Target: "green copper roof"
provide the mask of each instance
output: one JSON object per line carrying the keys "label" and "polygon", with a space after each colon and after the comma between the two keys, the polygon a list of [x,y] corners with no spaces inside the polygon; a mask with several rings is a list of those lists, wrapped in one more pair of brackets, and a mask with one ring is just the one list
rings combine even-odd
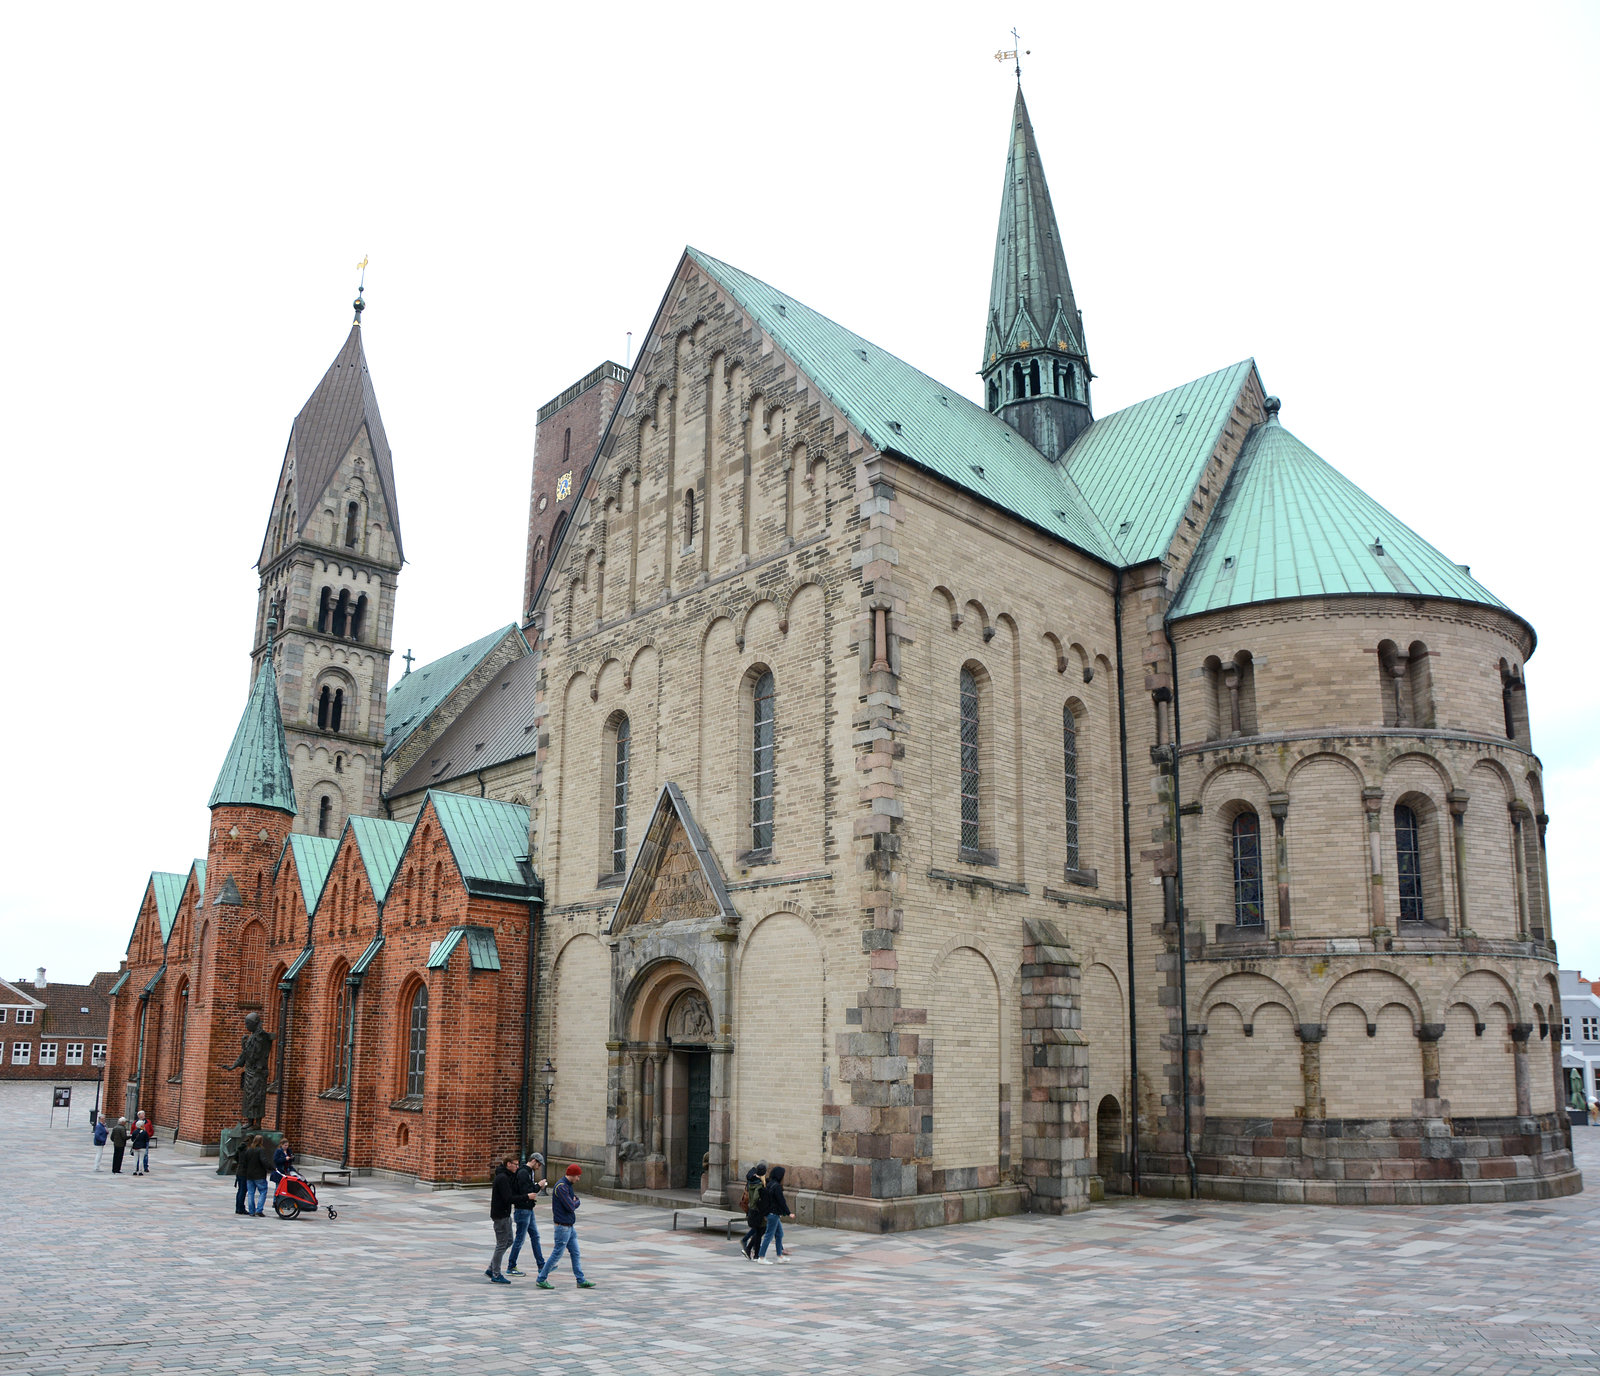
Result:
{"label": "green copper roof", "polygon": [[187,880],[187,875],[167,872],[156,872],[151,874],[150,885],[154,895],[163,944],[168,939],[176,919]]}
{"label": "green copper roof", "polygon": [[338,838],[315,836],[292,833],[289,838],[289,848],[292,853],[307,913],[314,912],[338,848]]}
{"label": "green copper roof", "polygon": [[131,975],[131,970],[125,969],[120,974],[118,978],[108,990],[108,997],[114,997],[118,995],[127,983]]}
{"label": "green copper roof", "polygon": [[271,654],[266,654],[207,807],[212,808],[227,804],[251,805],[284,811],[293,816],[296,812],[289,758],[287,753]]}
{"label": "green copper roof", "polygon": [[1246,360],[1098,419],[1076,440],[1064,459],[1067,472],[1115,543],[1120,563],[1132,565],[1164,557],[1242,388],[1253,371],[1254,361]]}
{"label": "green copper roof", "polygon": [[300,974],[313,955],[314,949],[312,945],[308,944],[300,952],[286,970],[279,982],[280,989],[292,987]]}
{"label": "green copper roof", "polygon": [[1174,619],[1229,607],[1288,598],[1348,594],[1399,594],[1450,599],[1502,608],[1503,604],[1455,564],[1282,427],[1273,415],[1247,438],[1172,609]]}
{"label": "green copper roof", "polygon": [[690,248],[686,253],[734,298],[877,450],[899,454],[953,484],[1108,563],[1120,563],[1115,546],[1060,464],[1052,464],[1004,421],[873,344],[746,273]]}
{"label": "green copper roof", "polygon": [[347,980],[359,984],[369,969],[374,959],[385,943],[385,935],[380,931],[372,940],[369,945],[351,968]]}
{"label": "green copper roof", "polygon": [[467,944],[470,970],[499,971],[502,967],[493,929],[480,926],[459,926],[451,929],[442,940],[434,942],[426,964],[429,969],[445,968],[453,951],[465,940]]}
{"label": "green copper roof", "polygon": [[427,794],[446,837],[468,893],[492,897],[530,898],[536,889],[527,860],[529,847],[529,809],[524,806],[434,789]]}
{"label": "green copper roof", "polygon": [[[1068,274],[1066,258],[1029,115],[1020,85],[1016,91],[995,249],[982,371],[999,355],[1013,351],[1024,342],[1032,350],[1047,348],[1086,358],[1081,323]],[[1026,322],[1022,335],[1016,332],[1018,320]]]}
{"label": "green copper roof", "polygon": [[356,840],[376,902],[384,902],[412,829],[411,824],[358,816],[350,818],[347,825]]}
{"label": "green copper roof", "polygon": [[387,692],[385,756],[391,755],[444,699],[510,634],[520,632],[513,622],[428,664],[403,675]]}

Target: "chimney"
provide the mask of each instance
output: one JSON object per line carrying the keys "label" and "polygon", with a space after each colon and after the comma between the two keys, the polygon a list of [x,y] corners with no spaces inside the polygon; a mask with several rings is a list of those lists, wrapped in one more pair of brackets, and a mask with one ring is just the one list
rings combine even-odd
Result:
{"label": "chimney", "polygon": [[45,967],[38,967],[36,977],[35,984],[36,990],[42,990],[47,987]]}

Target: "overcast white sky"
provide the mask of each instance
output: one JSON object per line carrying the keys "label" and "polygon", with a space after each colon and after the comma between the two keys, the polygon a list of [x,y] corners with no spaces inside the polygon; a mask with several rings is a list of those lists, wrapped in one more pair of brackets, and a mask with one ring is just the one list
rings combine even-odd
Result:
{"label": "overcast white sky", "polygon": [[1556,928],[1563,962],[1600,977],[1600,766],[1592,726],[1597,634],[1588,544],[1595,517],[1597,6],[1379,4],[1033,5],[1014,16],[986,4],[643,6],[10,6],[0,43],[3,521],[0,703],[13,735],[0,811],[0,972],[81,980],[121,959],[148,871],[185,868],[206,842],[206,800],[245,699],[257,553],[291,420],[345,338],[358,259],[370,253],[364,339],[395,462],[408,564],[400,583],[394,647],[430,659],[517,616],[535,408],[646,328],[685,243],[734,262],[978,399],[978,367],[1013,82],[991,56],[1023,24],[1024,81],[1091,346],[1099,414],[1253,355],[1290,428],[1534,623],[1541,640],[1528,672],[1534,743],[1545,764]]}

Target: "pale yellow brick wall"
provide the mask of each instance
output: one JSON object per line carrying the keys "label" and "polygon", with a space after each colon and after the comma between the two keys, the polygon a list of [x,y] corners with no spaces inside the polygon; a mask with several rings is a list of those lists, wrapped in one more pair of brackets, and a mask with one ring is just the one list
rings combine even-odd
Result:
{"label": "pale yellow brick wall", "polygon": [[1471,799],[1464,820],[1467,849],[1468,926],[1481,937],[1515,939],[1519,929],[1511,817],[1508,808],[1513,789],[1500,766],[1481,762],[1470,769],[1466,782]]}
{"label": "pale yellow brick wall", "polygon": [[556,1095],[550,1111],[550,1139],[591,1160],[604,1157],[606,1134],[607,1052],[605,1047],[609,1002],[609,957],[600,940],[581,935],[566,944],[555,962],[553,981],[554,1003],[554,1057],[558,1072]]}
{"label": "pale yellow brick wall", "polygon": [[964,946],[950,953],[937,972],[930,1000],[928,1025],[934,1041],[933,1126],[933,1165],[936,1169],[992,1165],[998,1161],[999,1142],[998,1085],[1000,1081],[1000,996],[994,973],[980,952]]}
{"label": "pale yellow brick wall", "polygon": [[1231,1004],[1220,1004],[1208,1014],[1204,1050],[1204,1079],[1205,1109],[1208,1116],[1261,1116],[1290,1117],[1304,1101],[1300,1048],[1289,1011],[1280,1004],[1264,1004],[1253,1012],[1252,1035],[1245,1037],[1242,1012]]}
{"label": "pale yellow brick wall", "polygon": [[[1127,1075],[1127,1045],[1124,995],[1115,972],[1104,963],[1095,963],[1084,969],[1082,982],[1083,1024],[1089,1038],[1089,1089],[1090,1155],[1095,1156],[1100,1148],[1097,1117],[1106,1096],[1114,1097],[1126,1125],[1129,1106]],[[1022,1093],[1016,1092],[1014,1113],[1020,1120]],[[1122,1142],[1111,1144],[1114,1149],[1122,1150]]]}
{"label": "pale yellow brick wall", "polygon": [[812,931],[799,916],[781,912],[762,918],[745,943],[739,959],[738,996],[740,1035],[736,1052],[735,1157],[747,1166],[759,1159],[789,1167],[815,1167],[821,1165],[823,1073],[828,1051],[824,1028],[824,988],[821,953]]}
{"label": "pale yellow brick wall", "polygon": [[[1367,831],[1361,795],[1362,781],[1358,770],[1342,758],[1320,754],[1297,766],[1288,779],[1289,809],[1285,829],[1291,873],[1291,908],[1296,935],[1333,937],[1360,931],[1369,926],[1369,905],[1365,859]],[[1270,836],[1271,820],[1267,819],[1265,828]]]}
{"label": "pale yellow brick wall", "polygon": [[[1440,1041],[1440,1096],[1449,1101],[1453,1114],[1510,1117],[1516,1114],[1515,1076],[1506,1009],[1498,1004],[1480,1012],[1459,1002],[1448,1009],[1445,1017],[1446,1033]],[[1486,1024],[1482,1037],[1476,1034],[1475,1026],[1480,1019]]]}
{"label": "pale yellow brick wall", "polygon": [[1323,1096],[1328,1117],[1379,1118],[1411,1117],[1414,1100],[1422,1097],[1421,1051],[1410,1011],[1390,1003],[1376,1013],[1376,1037],[1367,1036],[1367,1015],[1360,1008],[1348,1003],[1336,1006],[1329,1015],[1321,1055]]}

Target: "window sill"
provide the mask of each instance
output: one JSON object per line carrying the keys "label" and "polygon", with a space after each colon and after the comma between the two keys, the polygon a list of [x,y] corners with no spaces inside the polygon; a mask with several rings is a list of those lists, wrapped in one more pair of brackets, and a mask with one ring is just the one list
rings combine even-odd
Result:
{"label": "window sill", "polygon": [[1064,881],[1077,886],[1098,889],[1098,873],[1096,869],[1091,869],[1064,867]]}
{"label": "window sill", "polygon": [[168,1077],[167,1083],[181,1085],[183,1082],[183,1077],[180,1075]]}
{"label": "window sill", "polygon": [[1247,926],[1241,926],[1234,924],[1216,924],[1215,939],[1218,944],[1261,943],[1270,939],[1266,923]]}
{"label": "window sill", "polygon": [[978,848],[971,848],[963,846],[958,849],[958,860],[962,863],[985,866],[998,866],[998,853],[996,849]]}
{"label": "window sill", "polygon": [[391,1103],[389,1107],[393,1111],[397,1111],[421,1113],[423,1108],[422,1095],[409,1095]]}
{"label": "window sill", "polygon": [[600,875],[597,879],[596,888],[609,888],[620,887],[624,882],[626,877],[625,873],[612,872]]}
{"label": "window sill", "polygon": [[343,1087],[336,1087],[322,1091],[317,1097],[322,1100],[343,1101],[349,1098],[347,1090]]}
{"label": "window sill", "polygon": [[752,868],[768,865],[775,863],[773,850],[769,847],[742,852],[736,855],[735,860],[736,865],[746,868]]}

